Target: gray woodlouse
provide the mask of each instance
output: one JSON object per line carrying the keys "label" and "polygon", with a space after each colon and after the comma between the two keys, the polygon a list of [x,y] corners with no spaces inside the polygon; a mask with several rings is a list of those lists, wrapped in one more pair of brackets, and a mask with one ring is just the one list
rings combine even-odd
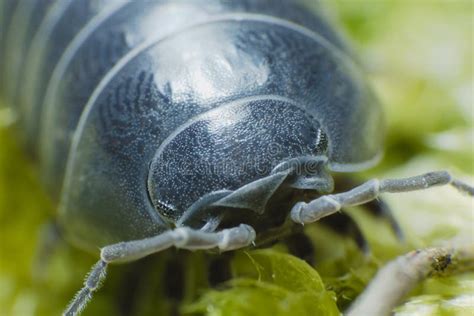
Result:
{"label": "gray woodlouse", "polygon": [[448,173],[438,172],[402,180],[371,181],[346,193],[326,195],[309,203],[299,202],[293,207],[287,203],[289,194],[310,190],[323,194],[332,192],[333,183],[329,171],[354,172],[375,164],[381,150],[384,124],[379,106],[346,46],[317,13],[298,1],[158,1],[149,3],[116,1],[44,1],[32,2],[4,1],[4,17],[11,17],[11,27],[3,27],[7,19],[2,19],[2,30],[16,30],[2,36],[4,94],[9,103],[17,105],[26,146],[39,160],[45,185],[59,204],[59,216],[66,235],[74,244],[91,251],[102,246],[101,258],[67,313],[74,314],[81,310],[105,273],[106,263],[131,261],[170,246],[192,249],[217,248],[227,250],[248,246],[259,232],[283,224],[291,208],[291,219],[298,223],[309,223],[338,211],[342,206],[360,204],[373,200],[379,193],[414,190],[449,183],[472,195],[472,188],[451,178]]}

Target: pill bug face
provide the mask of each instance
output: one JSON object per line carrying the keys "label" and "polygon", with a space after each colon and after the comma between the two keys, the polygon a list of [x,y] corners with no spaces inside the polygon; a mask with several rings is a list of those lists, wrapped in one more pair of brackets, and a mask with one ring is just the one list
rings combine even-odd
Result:
{"label": "pill bug face", "polygon": [[[309,1],[203,1],[194,0],[132,1],[99,1],[44,0],[35,2],[2,1],[2,63],[7,65],[0,78],[6,83],[3,94],[18,115],[21,136],[26,148],[38,161],[43,182],[58,207],[59,221],[67,238],[77,246],[95,253],[101,248],[101,258],[66,314],[77,314],[98,287],[109,263],[131,261],[172,246],[188,249],[218,248],[223,251],[246,247],[260,234],[285,222],[309,223],[338,211],[344,206],[364,203],[376,198],[379,193],[418,189],[433,185],[452,183],[461,190],[470,192],[468,186],[452,179],[448,173],[435,173],[400,181],[369,182],[346,193],[328,195],[333,189],[332,172],[352,172],[373,166],[380,156],[385,126],[381,110],[351,52],[333,29]],[[301,201],[308,192],[317,199],[308,204]]]}
{"label": "pill bug face", "polygon": [[[39,160],[41,178],[50,194],[59,204],[60,215],[72,236],[82,247],[90,249],[113,242],[153,235],[167,227],[163,222],[173,220],[204,195],[221,190],[233,191],[269,174],[252,172],[245,177],[230,179],[231,175],[215,174],[214,185],[203,191],[199,181],[193,184],[189,176],[185,186],[175,177],[155,183],[158,168],[152,171],[148,168],[161,158],[155,157],[164,147],[162,143],[185,124],[206,112],[246,98],[264,99],[263,95],[284,99],[287,105],[286,114],[295,106],[306,122],[311,122],[311,135],[320,132],[327,136],[329,163],[334,170],[345,169],[352,172],[360,164],[374,159],[380,150],[382,122],[378,106],[367,88],[344,43],[314,8],[303,1],[279,1],[276,6],[267,1],[82,1],[46,1],[23,5],[14,11],[16,27],[5,38],[19,39],[7,44],[5,60],[8,66],[2,77],[9,82],[4,92],[10,104],[15,104],[26,149]],[[265,161],[274,166],[284,158],[282,152],[278,158],[267,151],[253,152],[258,143],[240,141],[252,155],[248,161]],[[173,216],[169,211],[179,207],[170,201],[182,190],[193,193]],[[220,165],[232,165],[236,156],[228,157],[222,152],[212,158]],[[305,156],[312,147],[317,147],[315,139],[304,144],[298,154]],[[276,115],[271,125],[265,128],[270,134],[278,130]],[[175,181],[171,188],[163,188],[163,192],[155,192],[157,188]],[[106,235],[103,224],[116,222]],[[214,112],[227,117],[235,110]],[[282,147],[280,143],[266,144],[265,148]],[[345,144],[358,143],[359,151]],[[241,120],[252,120],[252,116],[241,115]],[[143,223],[129,227],[130,220]],[[110,182],[121,184],[117,187],[106,184]],[[286,159],[298,155],[293,151]],[[4,7],[14,6],[8,0]],[[373,129],[380,131],[372,138]]]}
{"label": "pill bug face", "polygon": [[[204,194],[222,190],[236,191],[237,187],[257,180],[257,174],[229,179],[230,175],[211,181],[215,184],[204,191],[198,175],[173,176],[156,183],[157,163],[163,162],[160,151],[167,155],[174,152],[190,163],[194,162],[172,147],[185,147],[189,151],[197,151],[189,143],[195,135],[204,138],[216,132],[209,130],[209,119],[198,119],[199,115],[214,115],[213,121],[224,121],[233,113],[241,113],[232,120],[247,121],[261,130],[246,131],[252,133],[281,135],[277,143],[266,145],[283,147],[296,140],[289,133],[286,140],[279,130],[290,132],[291,128],[277,127],[275,123],[283,119],[280,109],[288,107],[284,112],[292,122],[301,120],[309,124],[295,134],[306,134],[296,145],[303,148],[281,155],[281,159],[309,155],[311,147],[316,147],[318,129],[327,134],[328,144],[327,155],[330,168],[352,171],[378,156],[382,133],[371,134],[382,129],[381,112],[353,62],[326,39],[295,24],[273,17],[239,12],[216,17],[178,31],[170,36],[135,48],[110,71],[97,87],[82,112],[71,149],[62,193],[60,211],[71,232],[89,244],[98,242],[103,245],[125,239],[146,237],[162,230],[165,222],[176,219]],[[270,159],[269,163],[275,166],[282,162],[268,153],[256,150],[261,144],[242,134],[240,149],[251,153],[249,160]],[[243,159],[208,145],[206,158],[223,164]],[[264,115],[257,111],[259,105],[269,111],[268,126],[256,125],[255,115]],[[174,205],[177,196],[186,191],[186,205]],[[116,226],[105,236],[103,225],[112,219]],[[141,226],[130,227],[129,223],[138,219],[143,222]],[[120,184],[119,188],[105,185],[104,181]],[[248,103],[253,98],[262,100],[254,105]],[[150,176],[150,163],[155,168]],[[187,127],[193,120],[197,120],[195,125]],[[349,143],[361,149],[356,151]],[[170,215],[175,208],[178,213]],[[111,214],[104,210],[114,210]]]}
{"label": "pill bug face", "polygon": [[[5,60],[8,66],[2,77],[9,83],[4,94],[17,111],[26,149],[38,158],[43,182],[53,198],[59,203],[59,215],[72,241],[87,249],[120,241],[152,236],[166,229],[192,209],[204,209],[213,202],[222,207],[215,199],[274,175],[271,169],[289,159],[308,156],[325,157],[330,170],[352,171],[374,162],[380,150],[383,122],[379,108],[344,43],[315,9],[300,1],[283,1],[273,6],[267,1],[86,1],[44,1],[17,6],[8,1],[3,6],[19,17],[12,20],[21,32],[6,32]],[[236,209],[251,209],[262,214],[272,194],[287,180],[276,177],[264,198],[250,203],[242,196]],[[333,184],[328,179],[320,188],[305,186],[299,189],[327,190]]]}
{"label": "pill bug face", "polygon": [[[304,1],[219,1],[61,1],[45,0],[17,4],[13,1],[3,1],[2,23],[16,26],[2,30],[2,56],[7,66],[1,77],[7,84],[3,93],[18,115],[21,135],[27,150],[38,159],[43,182],[59,207],[59,217],[66,234],[77,246],[94,251],[98,247],[116,242],[153,236],[177,225],[186,225],[198,228],[212,216],[215,209],[229,209],[234,221],[255,223],[257,229],[282,221],[287,215],[288,209],[274,215],[267,207],[273,197],[286,197],[288,192],[310,190],[321,193],[331,191],[333,186],[329,171],[354,171],[374,164],[381,150],[383,123],[380,109],[344,42],[322,17],[317,8]],[[257,214],[258,220],[246,219],[249,214]]]}
{"label": "pill bug face", "polygon": [[[288,176],[284,172],[280,174],[272,172],[278,164],[290,159],[305,156],[318,156],[326,154],[323,133],[318,122],[313,120],[305,112],[289,101],[272,96],[260,96],[260,97],[232,102],[197,117],[174,132],[158,149],[152,162],[148,182],[149,193],[155,207],[165,216],[175,220],[181,218],[184,212],[199,202],[201,208],[207,206],[213,202],[214,206],[250,209],[262,215],[268,200]],[[252,191],[248,186],[256,181],[265,185],[254,184]],[[237,191],[246,185],[244,194]],[[254,194],[254,198],[249,198],[249,194]],[[211,198],[217,194],[218,199]],[[272,112],[267,111],[272,107]]]}

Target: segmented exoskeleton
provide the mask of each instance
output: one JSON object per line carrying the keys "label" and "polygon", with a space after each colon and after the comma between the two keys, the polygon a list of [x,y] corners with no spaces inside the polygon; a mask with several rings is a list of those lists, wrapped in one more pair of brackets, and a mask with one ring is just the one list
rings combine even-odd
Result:
{"label": "segmented exoskeleton", "polygon": [[[319,7],[310,1],[240,0],[173,0],[149,1],[93,0],[84,1],[62,0],[14,1],[2,1],[1,33],[2,95],[18,115],[19,132],[28,151],[37,158],[45,186],[59,206],[58,216],[65,235],[75,245],[93,252],[102,247],[101,258],[66,313],[75,315],[83,308],[103,277],[108,263],[131,261],[172,246],[190,249],[218,248],[230,250],[247,246],[262,232],[291,220],[297,223],[312,222],[338,211],[344,206],[364,203],[375,199],[380,193],[412,190],[449,183],[472,194],[472,188],[452,178],[444,171],[401,180],[371,181],[346,193],[328,195],[333,189],[332,172],[353,172],[373,166],[380,157],[384,131],[382,111],[349,49],[321,15]],[[319,198],[309,203],[295,203],[290,197],[301,197],[308,192]]]}

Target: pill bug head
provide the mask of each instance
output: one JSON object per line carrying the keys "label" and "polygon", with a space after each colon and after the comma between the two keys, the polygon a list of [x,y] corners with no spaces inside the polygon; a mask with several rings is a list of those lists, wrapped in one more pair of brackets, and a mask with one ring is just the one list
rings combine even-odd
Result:
{"label": "pill bug head", "polygon": [[224,209],[245,210],[258,214],[267,214],[266,209],[269,201],[276,196],[285,196],[285,192],[297,190],[312,189],[321,193],[332,191],[332,180],[325,168],[327,160],[328,141],[325,133],[317,120],[292,101],[277,96],[262,96],[249,98],[224,104],[193,119],[180,127],[159,147],[151,164],[148,180],[148,188],[150,197],[154,206],[161,215],[179,224],[192,218],[202,222],[208,221],[212,209],[216,212],[220,212]]}

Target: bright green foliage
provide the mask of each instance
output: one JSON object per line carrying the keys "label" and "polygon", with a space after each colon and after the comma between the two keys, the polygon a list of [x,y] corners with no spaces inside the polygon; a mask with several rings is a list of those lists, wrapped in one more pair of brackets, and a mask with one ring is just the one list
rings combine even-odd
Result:
{"label": "bright green foliage", "polygon": [[[231,260],[232,279],[213,289],[208,288],[207,261],[217,255],[170,250],[129,265],[111,266],[107,281],[83,315],[115,315],[128,309],[130,315],[166,315],[178,311],[186,315],[337,315],[354,300],[385,262],[412,249],[443,244],[447,239],[474,240],[474,223],[473,200],[460,195],[451,188],[437,188],[423,192],[383,196],[392,208],[406,235],[406,243],[398,242],[386,224],[357,208],[349,210],[350,215],[360,224],[371,246],[372,253],[365,258],[351,239],[339,235],[320,224],[308,225],[305,229],[315,248],[315,268],[288,254],[285,245],[279,244],[267,250],[238,251]],[[473,40],[472,3],[468,1],[351,1],[337,0],[326,3],[335,17],[345,26],[350,38],[356,39],[355,49],[362,65],[368,70],[372,83],[385,108],[389,126],[385,159],[381,165],[356,177],[363,179],[374,177],[404,177],[428,171],[447,168],[468,182],[474,183],[473,111],[472,72]],[[39,233],[43,224],[54,215],[55,206],[42,191],[35,166],[20,149],[14,130],[0,127],[0,315],[58,315],[81,284],[85,275],[97,258],[61,243],[38,278],[32,279],[31,274]],[[473,315],[474,278],[473,272],[455,276],[430,279],[420,284],[396,310],[396,315]],[[182,264],[186,284],[181,305],[165,295],[165,278],[171,274],[165,267]]]}
{"label": "bright green foliage", "polygon": [[252,314],[267,315],[339,315],[334,294],[326,290],[318,273],[305,262],[288,254],[282,253],[273,249],[248,252],[239,252],[232,262],[234,279],[225,285],[230,288],[223,291],[212,290],[208,292],[197,302],[185,308],[185,312],[206,312],[210,315],[248,315]]}

